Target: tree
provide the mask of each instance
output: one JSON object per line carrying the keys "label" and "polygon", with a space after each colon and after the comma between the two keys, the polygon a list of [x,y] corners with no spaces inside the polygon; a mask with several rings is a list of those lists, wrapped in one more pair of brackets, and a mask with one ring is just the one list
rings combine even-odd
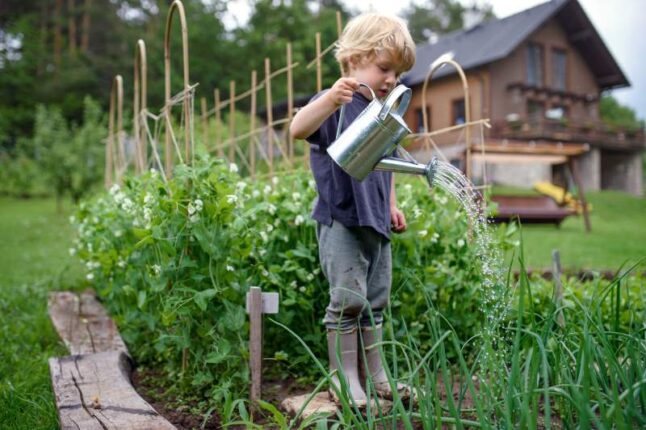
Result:
{"label": "tree", "polygon": [[643,129],[645,124],[643,119],[640,120],[637,116],[636,112],[631,108],[620,104],[612,95],[606,94],[600,99],[600,115],[602,120],[607,124],[625,129],[629,131],[636,131],[640,129]]}
{"label": "tree", "polygon": [[416,43],[427,43],[435,36],[462,29],[466,26],[474,25],[484,20],[490,19],[494,17],[491,6],[487,5],[481,7],[476,5],[468,7],[464,6],[456,0],[431,0],[427,6],[414,3],[409,7],[405,14],[412,37]]}

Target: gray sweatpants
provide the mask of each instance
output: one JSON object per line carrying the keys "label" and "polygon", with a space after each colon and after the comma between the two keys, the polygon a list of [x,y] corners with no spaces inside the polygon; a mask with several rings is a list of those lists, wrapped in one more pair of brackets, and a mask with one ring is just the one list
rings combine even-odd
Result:
{"label": "gray sweatpants", "polygon": [[375,324],[380,325],[383,320],[383,310],[388,303],[391,286],[391,271],[392,267],[390,242],[370,227],[347,227],[334,220],[331,227],[318,223],[317,228],[317,237],[319,244],[319,258],[323,272],[330,285],[330,300],[323,322],[328,329],[338,329],[342,332],[351,332],[359,326],[368,327],[372,325],[371,313]]}

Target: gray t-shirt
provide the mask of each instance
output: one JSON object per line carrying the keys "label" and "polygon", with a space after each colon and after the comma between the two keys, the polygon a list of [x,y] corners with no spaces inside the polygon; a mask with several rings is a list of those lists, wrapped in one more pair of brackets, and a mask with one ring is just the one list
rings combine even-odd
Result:
{"label": "gray t-shirt", "polygon": [[[321,223],[331,226],[333,218],[347,227],[363,226],[372,228],[389,240],[391,222],[390,217],[390,192],[392,172],[373,171],[362,181],[356,180],[342,170],[327,153],[327,149],[335,140],[340,111],[338,110],[324,121],[320,128],[306,139],[310,144],[310,164],[317,186],[318,198],[311,217]],[[342,133],[371,102],[360,93],[356,92],[351,103],[346,105]],[[313,97],[310,103],[320,97],[328,90],[324,90]]]}

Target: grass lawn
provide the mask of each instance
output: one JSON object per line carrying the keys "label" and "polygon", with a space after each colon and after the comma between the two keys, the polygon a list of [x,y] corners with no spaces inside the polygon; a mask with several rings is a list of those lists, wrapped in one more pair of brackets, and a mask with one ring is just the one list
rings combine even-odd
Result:
{"label": "grass lawn", "polygon": [[[591,233],[586,233],[582,216],[567,218],[559,228],[553,225],[524,225],[522,230],[526,267],[534,269],[551,268],[551,251],[557,248],[560,252],[562,265],[565,270],[591,269],[596,270],[617,270],[625,263],[633,262],[646,257],[646,198],[633,196],[625,193],[610,191],[588,193],[586,196],[593,207],[590,218],[592,229]],[[514,190],[503,189],[501,193],[514,193]],[[645,270],[646,260],[639,269]],[[520,192],[527,195],[527,189]]]}
{"label": "grass lawn", "polygon": [[68,220],[71,210],[68,205],[61,214],[57,214],[54,200],[16,200],[2,197],[0,201],[0,301],[0,412],[0,427],[4,429],[50,429],[59,428],[47,361],[49,357],[69,355],[67,350],[59,339],[50,322],[47,312],[47,295],[50,290],[69,289],[79,284],[82,269],[76,259],[70,256],[68,250],[72,245],[72,230]]}

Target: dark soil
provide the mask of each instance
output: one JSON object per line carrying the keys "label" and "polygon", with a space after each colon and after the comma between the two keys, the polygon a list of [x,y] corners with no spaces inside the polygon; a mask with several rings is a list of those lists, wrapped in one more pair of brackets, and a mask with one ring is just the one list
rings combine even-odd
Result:
{"label": "dark soil", "polygon": [[[151,370],[134,370],[132,377],[132,382],[137,392],[157,411],[180,430],[201,429],[220,429],[224,428],[220,419],[216,412],[211,413],[205,423],[205,417],[195,412],[198,402],[184,399],[181,401],[169,395],[164,387],[166,378],[162,372]],[[263,381],[262,394],[262,399],[278,407],[283,400],[288,397],[307,393],[314,389],[314,386],[307,386],[300,384],[295,378]],[[460,406],[464,409],[473,408],[473,401],[471,395],[467,392]],[[438,384],[438,391],[442,403],[446,403],[447,394],[443,384]],[[453,398],[458,401],[460,386],[455,384],[453,388]],[[261,426],[265,420],[261,415],[253,421]],[[227,426],[226,429],[244,429],[244,426]],[[421,424],[413,423],[414,429],[423,429]],[[464,416],[468,419],[474,419],[475,417]],[[397,428],[404,428],[402,423]],[[474,384],[478,390],[477,380]]]}

